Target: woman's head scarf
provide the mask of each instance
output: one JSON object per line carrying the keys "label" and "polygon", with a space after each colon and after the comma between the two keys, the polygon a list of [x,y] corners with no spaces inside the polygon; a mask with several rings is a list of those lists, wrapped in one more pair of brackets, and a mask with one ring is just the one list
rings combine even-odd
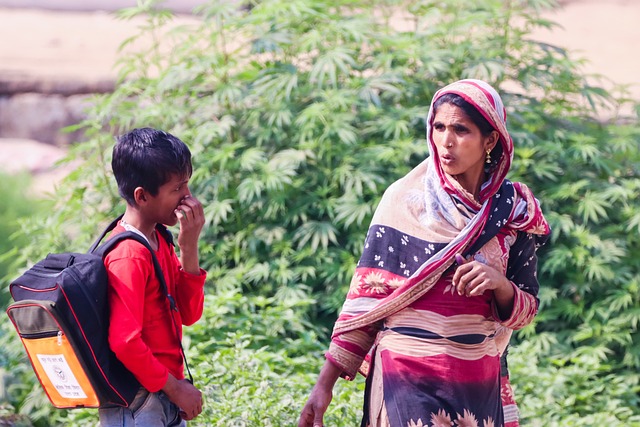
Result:
{"label": "woman's head scarf", "polygon": [[[474,206],[481,204],[496,193],[502,184],[510,168],[513,157],[513,141],[507,130],[506,120],[507,116],[501,97],[489,84],[481,80],[467,79],[455,82],[437,91],[433,98],[427,118],[426,130],[430,156],[441,186],[450,194],[455,194],[467,204]],[[433,138],[433,122],[435,114],[434,107],[437,100],[447,94],[454,94],[461,97],[480,113],[499,134],[499,141],[491,154],[494,165],[491,170],[486,183],[481,190],[477,201],[470,198],[468,194],[461,192],[456,182],[442,170]]]}

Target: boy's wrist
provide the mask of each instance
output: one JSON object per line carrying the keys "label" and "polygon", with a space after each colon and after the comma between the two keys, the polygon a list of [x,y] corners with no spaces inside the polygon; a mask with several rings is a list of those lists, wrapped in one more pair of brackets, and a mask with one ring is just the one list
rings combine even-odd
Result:
{"label": "boy's wrist", "polygon": [[169,395],[175,390],[178,385],[178,381],[170,372],[167,377],[167,379],[164,386],[162,387],[162,391]]}
{"label": "boy's wrist", "polygon": [[200,275],[199,256],[191,257],[181,254],[180,259],[180,263],[183,271],[189,274],[196,275]]}
{"label": "boy's wrist", "polygon": [[184,245],[178,245],[180,250],[180,254],[182,255],[189,256],[197,256],[199,252],[199,251],[197,243],[196,244]]}
{"label": "boy's wrist", "polygon": [[186,273],[190,275],[196,276],[200,276],[201,274],[201,270],[199,266],[196,268],[192,268],[194,269],[188,268],[184,268],[183,266],[182,270]]}

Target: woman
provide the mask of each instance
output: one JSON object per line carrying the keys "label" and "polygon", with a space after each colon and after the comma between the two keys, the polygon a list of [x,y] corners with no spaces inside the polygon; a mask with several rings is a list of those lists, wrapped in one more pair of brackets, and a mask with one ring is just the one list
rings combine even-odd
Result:
{"label": "woman", "polygon": [[353,379],[358,371],[367,376],[363,426],[409,427],[414,426],[505,426],[502,399],[509,400],[508,383],[501,377],[500,356],[504,353],[512,330],[524,327],[534,319],[538,306],[535,250],[547,239],[549,229],[536,199],[524,184],[512,183],[505,179],[513,157],[513,142],[506,128],[506,112],[499,96],[489,84],[476,80],[461,80],[442,89],[434,95],[427,122],[427,134],[430,156],[412,171],[387,189],[375,213],[344,305],[335,326],[324,366],[300,417],[299,427],[319,427],[332,396],[332,388],[339,377]]}

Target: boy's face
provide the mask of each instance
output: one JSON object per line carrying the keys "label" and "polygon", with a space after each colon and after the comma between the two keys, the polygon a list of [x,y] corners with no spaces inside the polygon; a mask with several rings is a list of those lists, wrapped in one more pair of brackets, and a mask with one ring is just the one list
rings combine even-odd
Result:
{"label": "boy's face", "polygon": [[154,218],[154,222],[164,224],[170,226],[176,225],[178,221],[175,211],[185,197],[191,195],[188,185],[189,180],[189,176],[172,175],[170,180],[166,183],[159,187],[157,195],[153,196],[147,193],[148,201],[146,208],[148,215]]}

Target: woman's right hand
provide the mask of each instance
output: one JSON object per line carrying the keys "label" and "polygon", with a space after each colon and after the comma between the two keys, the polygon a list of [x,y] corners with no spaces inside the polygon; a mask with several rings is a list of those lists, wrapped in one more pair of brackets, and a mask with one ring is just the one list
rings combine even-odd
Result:
{"label": "woman's right hand", "polygon": [[308,400],[302,410],[299,420],[298,427],[323,427],[323,417],[332,399],[332,391],[334,386],[342,371],[342,370],[328,360],[326,360],[321,370],[317,383],[313,388]]}
{"label": "woman's right hand", "polygon": [[313,389],[309,398],[302,410],[299,421],[298,427],[323,427],[323,417],[332,399],[332,390],[323,388],[316,385]]}

